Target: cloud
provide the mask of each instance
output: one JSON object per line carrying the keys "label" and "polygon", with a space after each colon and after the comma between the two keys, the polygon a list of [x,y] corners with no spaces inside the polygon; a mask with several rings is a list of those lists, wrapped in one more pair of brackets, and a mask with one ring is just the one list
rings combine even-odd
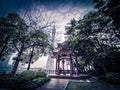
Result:
{"label": "cloud", "polygon": [[[33,17],[34,18],[38,20],[41,18],[38,18],[34,17],[42,13],[42,18],[43,16],[45,20],[55,21],[56,25],[57,34],[56,35],[56,41],[58,42],[62,42],[64,41],[64,37],[65,29],[64,27],[68,24],[66,23],[69,23],[71,19],[76,18],[74,19],[78,19],[82,17],[87,13],[92,10],[93,10],[93,7],[92,6],[82,7],[74,6],[73,8],[72,5],[70,3],[66,4],[61,2],[57,2],[58,1],[54,0],[52,1],[56,1],[56,2],[52,3],[51,1],[50,3],[51,0],[44,0],[49,2],[43,2],[41,5],[38,2],[37,4],[35,3],[32,4],[28,11],[28,13],[31,12]],[[45,7],[48,7],[50,6],[50,4],[54,5],[55,4],[54,3],[58,3],[60,4],[59,8],[49,9]],[[23,16],[23,13],[28,9],[21,9],[19,13],[21,13]],[[49,4],[48,6],[44,5],[46,4],[44,3]],[[68,0],[64,0],[62,0],[67,2]],[[74,1],[73,0],[69,0],[70,1]],[[54,6],[52,6],[54,7],[56,6]],[[42,0],[41,1],[42,3]],[[78,0],[75,0],[76,1]],[[61,40],[58,40],[59,39]]]}
{"label": "cloud", "polygon": [[[93,4],[91,0],[7,0],[7,3],[6,0],[2,0],[0,4],[1,7],[0,7],[2,10],[0,10],[1,11],[2,11],[1,14],[5,11],[10,12],[15,12],[22,13],[22,15],[24,15],[23,13],[28,10],[29,13],[29,10],[32,10],[33,16],[37,13],[38,13],[42,12],[38,10],[42,10],[46,13],[44,13],[44,17],[46,17],[46,19],[50,19],[51,21],[55,21],[56,23],[57,34],[58,32],[62,37],[62,42],[64,38],[63,37],[64,36],[63,33],[65,32],[64,27],[70,20],[74,18],[77,19],[80,17],[81,17],[91,10],[93,9]],[[58,36],[59,38],[59,35],[55,35]],[[2,9],[3,7],[4,9],[4,10]]]}

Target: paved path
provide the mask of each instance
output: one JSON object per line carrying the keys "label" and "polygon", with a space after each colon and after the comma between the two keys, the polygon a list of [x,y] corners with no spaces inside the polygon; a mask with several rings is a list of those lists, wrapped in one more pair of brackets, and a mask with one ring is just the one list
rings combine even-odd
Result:
{"label": "paved path", "polygon": [[80,82],[92,82],[96,80],[96,78],[94,77],[91,78],[78,80],[68,79],[63,79],[51,78],[51,81],[50,81],[42,86],[37,88],[36,90],[64,90],[67,85],[69,81]]}
{"label": "paved path", "polygon": [[53,79],[52,77],[51,81],[50,81],[44,85],[36,89],[37,90],[64,90],[64,89],[69,81],[69,79]]}
{"label": "paved path", "polygon": [[[47,83],[42,86],[37,88],[36,90],[64,90],[67,85],[69,81],[80,82],[91,82],[96,80],[97,79],[93,77],[91,78],[78,80],[68,79],[63,79],[51,78],[51,80]],[[12,90],[10,89],[4,89],[0,88],[0,90]]]}

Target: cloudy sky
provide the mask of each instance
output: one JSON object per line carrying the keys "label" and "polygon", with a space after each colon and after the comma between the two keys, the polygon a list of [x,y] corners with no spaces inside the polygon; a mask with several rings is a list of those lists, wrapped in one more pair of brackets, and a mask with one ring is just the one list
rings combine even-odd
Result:
{"label": "cloudy sky", "polygon": [[[25,12],[29,13],[31,11],[34,17],[35,15],[33,14],[40,14],[41,10],[44,15],[43,16],[48,19],[48,17],[51,21],[55,21],[56,25],[57,33],[59,33],[55,36],[57,36],[56,39],[57,40],[60,42],[63,42],[64,40],[64,35],[63,33],[65,32],[64,27],[70,20],[74,18],[76,19],[80,18],[88,12],[92,10],[93,10],[93,6],[94,6],[92,2],[92,0],[1,0],[0,5],[0,15],[5,15],[7,13],[12,12],[16,12],[24,16],[27,13]],[[61,38],[60,40],[58,39]]]}
{"label": "cloudy sky", "polygon": [[[94,5],[92,2],[92,0],[1,0],[0,3],[0,16],[6,15],[8,13],[12,12],[16,12],[20,14],[22,18],[27,14],[25,13],[31,13],[32,11],[32,16],[39,21],[39,19],[34,16],[37,15],[41,13],[42,13],[42,16],[46,19],[50,21],[55,21],[56,29],[57,32],[56,37],[56,42],[63,42],[64,40],[64,34],[65,32],[64,27],[65,27],[67,23],[69,23],[71,19],[75,18],[76,19],[81,18],[87,13],[90,11],[95,10],[93,9]],[[43,62],[42,63],[46,63],[47,58],[43,57],[45,58],[43,58],[39,60],[34,64],[32,65],[35,66],[39,66],[37,65],[46,66],[44,65],[39,63]],[[44,62],[43,61],[44,59]]]}

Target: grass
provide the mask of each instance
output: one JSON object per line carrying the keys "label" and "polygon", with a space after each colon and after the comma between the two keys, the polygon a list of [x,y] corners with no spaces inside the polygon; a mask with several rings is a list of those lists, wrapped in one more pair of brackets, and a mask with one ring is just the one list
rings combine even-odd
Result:
{"label": "grass", "polygon": [[68,85],[65,90],[120,90],[120,85],[111,84],[101,80],[98,80],[94,82],[78,82],[70,81],[68,84]]}

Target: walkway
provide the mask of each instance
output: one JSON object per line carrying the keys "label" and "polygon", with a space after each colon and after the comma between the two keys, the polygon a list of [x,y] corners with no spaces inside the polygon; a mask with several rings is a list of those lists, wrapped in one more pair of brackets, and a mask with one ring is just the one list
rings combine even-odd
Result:
{"label": "walkway", "polygon": [[64,90],[64,89],[69,81],[69,79],[53,79],[52,77],[51,81],[50,81],[44,85],[36,89],[37,90]]}
{"label": "walkway", "polygon": [[[71,76],[59,75],[61,76],[57,75],[51,75],[53,74],[49,75],[51,77],[51,81],[50,81],[42,86],[37,88],[36,90],[64,90],[67,85],[69,81],[82,82],[86,81],[87,80],[91,78],[87,75],[83,74],[82,74],[79,76],[69,77]],[[91,81],[91,80],[90,79],[90,81]]]}

